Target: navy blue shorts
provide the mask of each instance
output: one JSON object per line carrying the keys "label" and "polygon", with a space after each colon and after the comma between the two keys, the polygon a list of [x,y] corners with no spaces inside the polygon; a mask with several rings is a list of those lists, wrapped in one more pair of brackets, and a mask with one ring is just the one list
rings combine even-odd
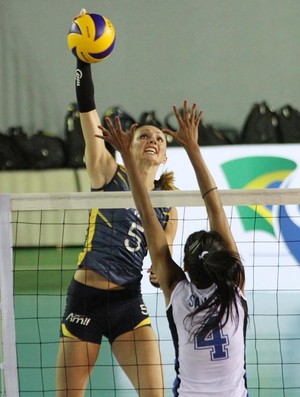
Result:
{"label": "navy blue shorts", "polygon": [[70,284],[68,291],[65,312],[62,321],[60,335],[63,337],[68,337],[78,339],[83,341],[101,344],[103,334],[112,344],[116,337],[141,326],[147,325],[151,325],[149,316],[140,291],[138,290],[103,290],[84,285],[73,279]]}

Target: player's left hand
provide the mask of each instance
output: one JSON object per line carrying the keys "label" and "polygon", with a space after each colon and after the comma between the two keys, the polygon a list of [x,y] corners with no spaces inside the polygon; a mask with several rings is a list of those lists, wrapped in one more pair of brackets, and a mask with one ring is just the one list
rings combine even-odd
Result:
{"label": "player's left hand", "polygon": [[191,110],[188,107],[188,103],[185,99],[183,107],[183,112],[181,115],[176,105],[173,106],[173,110],[177,119],[179,126],[177,131],[173,131],[169,129],[163,129],[163,132],[173,137],[180,144],[185,147],[190,144],[197,144],[198,140],[198,131],[200,122],[202,115],[202,111],[197,112],[196,107],[197,109],[197,104],[193,103]]}

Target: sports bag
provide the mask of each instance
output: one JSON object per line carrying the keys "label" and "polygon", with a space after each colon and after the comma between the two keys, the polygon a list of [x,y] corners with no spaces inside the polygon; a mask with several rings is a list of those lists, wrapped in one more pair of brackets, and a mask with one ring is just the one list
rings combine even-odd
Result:
{"label": "sports bag", "polygon": [[163,129],[163,125],[161,121],[157,118],[156,112],[152,110],[153,111],[146,111],[141,114],[139,120],[139,125],[151,125],[156,127],[160,129]]}
{"label": "sports bag", "polygon": [[280,142],[279,136],[278,123],[278,117],[276,112],[270,108],[266,102],[262,102],[253,105],[245,121],[241,132],[240,143],[243,144],[259,144],[276,143]]}
{"label": "sports bag", "polygon": [[[210,124],[208,124],[201,119],[198,130],[198,143],[200,146],[204,146],[225,145],[230,144],[232,139],[230,135],[234,134],[231,130],[227,129],[217,128]],[[170,112],[165,118],[165,124],[167,128],[176,131],[178,127],[178,123],[174,112]],[[179,146],[171,136],[171,141],[168,140],[168,146]],[[179,113],[183,113],[183,109],[179,109]],[[228,136],[226,135],[228,130]]]}
{"label": "sports bag", "polygon": [[33,169],[38,169],[61,168],[65,167],[65,148],[64,141],[60,138],[55,136],[51,133],[41,130],[30,136],[25,133],[21,127],[10,127],[8,133],[15,146],[25,159],[26,165],[24,168]]}
{"label": "sports bag", "polygon": [[280,142],[285,143],[300,143],[300,112],[296,109],[289,105],[285,105],[277,112],[278,118],[278,122],[279,136]]}
{"label": "sports bag", "polygon": [[79,113],[77,103],[70,103],[67,108],[67,112],[65,118],[65,125],[64,130],[66,149],[66,166],[70,168],[82,168],[85,166],[84,161],[84,153],[85,145],[81,126]]}
{"label": "sports bag", "polygon": [[23,154],[14,143],[12,139],[8,134],[0,133],[0,170],[20,170],[28,168],[28,165],[25,158]]}

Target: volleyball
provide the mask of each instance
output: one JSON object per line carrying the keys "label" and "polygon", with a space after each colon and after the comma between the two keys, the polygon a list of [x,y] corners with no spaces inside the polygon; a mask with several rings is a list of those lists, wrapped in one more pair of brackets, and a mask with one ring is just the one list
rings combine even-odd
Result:
{"label": "volleyball", "polygon": [[74,19],[69,29],[68,36],[68,46],[74,56],[87,63],[94,63],[101,62],[109,56],[113,50],[116,38],[114,26],[107,18],[101,15],[92,13],[86,13]]}

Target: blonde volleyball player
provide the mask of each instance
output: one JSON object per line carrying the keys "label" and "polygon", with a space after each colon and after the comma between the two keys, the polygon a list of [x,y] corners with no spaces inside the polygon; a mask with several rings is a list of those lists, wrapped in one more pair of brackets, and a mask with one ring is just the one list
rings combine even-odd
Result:
{"label": "blonde volleyball player", "polygon": [[128,175],[132,193],[145,230],[146,238],[154,269],[165,297],[168,318],[176,355],[176,379],[174,383],[174,396],[185,397],[244,397],[248,395],[246,383],[245,360],[245,335],[248,315],[244,292],[245,275],[243,266],[212,176],[205,163],[197,142],[201,112],[197,113],[195,103],[190,112],[186,100],[182,116],[174,105],[174,109],[179,125],[178,131],[163,130],[184,147],[194,168],[201,194],[204,200],[210,225],[210,231],[201,230],[189,235],[184,248],[184,271],[172,259],[165,234],[157,218],[140,174],[134,153],[135,131],[133,127],[130,134],[125,134],[118,121],[116,129],[110,122],[108,130],[102,128],[104,139],[112,144],[121,152]]}
{"label": "blonde volleyball player", "polygon": [[[84,249],[79,256],[77,269],[68,290],[66,308],[62,319],[57,364],[57,397],[83,397],[92,371],[99,354],[103,336],[109,340],[114,355],[140,397],[164,397],[164,385],[161,358],[158,342],[150,321],[149,315],[141,294],[141,284],[143,261],[147,253],[146,241],[140,218],[135,209],[125,208],[123,209],[93,209],[90,213],[89,226]],[[105,146],[105,142],[94,137],[99,131],[100,119],[95,105],[93,84],[90,64],[78,61],[75,82],[77,99],[85,144],[85,160],[92,191],[130,191],[127,174],[123,166],[118,165]],[[133,152],[146,190],[173,189],[173,173],[163,174],[159,180],[155,179],[159,167],[166,162],[166,139],[161,130],[151,125],[138,128],[133,144]],[[172,244],[177,229],[177,214],[175,208],[156,208],[156,215],[169,244]]]}

